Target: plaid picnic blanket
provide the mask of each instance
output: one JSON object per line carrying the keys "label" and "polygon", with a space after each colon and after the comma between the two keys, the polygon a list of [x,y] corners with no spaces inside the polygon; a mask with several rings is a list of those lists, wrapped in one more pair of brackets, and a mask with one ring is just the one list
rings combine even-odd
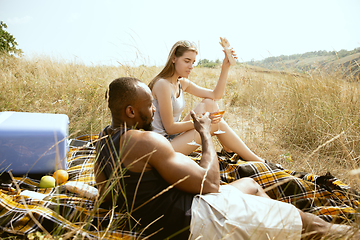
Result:
{"label": "plaid picnic blanket", "polygon": [[[0,229],[5,232],[13,234],[26,235],[37,231],[50,233],[53,235],[70,237],[116,239],[134,239],[139,237],[138,233],[120,230],[121,222],[124,218],[122,213],[112,212],[97,207],[96,202],[67,191],[61,185],[51,189],[43,189],[37,188],[39,180],[23,177],[15,177],[16,184],[2,181],[0,192]],[[236,155],[230,159],[219,154],[219,160],[222,184],[226,184],[242,177],[251,177],[265,189],[271,198],[290,203],[305,211],[315,214],[328,221],[342,222],[351,220],[358,216],[357,209],[360,204],[358,194],[345,184],[329,174],[324,176],[320,176],[283,169],[281,166],[270,163],[252,163],[244,162]],[[67,162],[69,180],[83,182],[91,185],[95,184],[93,169],[93,164],[96,156],[95,149],[91,144],[81,147],[70,147]],[[20,196],[16,187],[21,191],[29,190],[49,195],[43,201]],[[90,141],[95,140],[98,136],[81,136],[79,140]],[[190,157],[195,161],[200,160],[201,152],[194,152]]]}
{"label": "plaid picnic blanket", "polygon": [[[39,180],[28,178],[30,177],[14,177],[16,184],[12,183],[4,173],[2,173],[2,181],[0,181],[0,230],[12,234],[25,235],[36,232],[47,232],[54,236],[64,236],[64,238],[80,237],[82,238],[125,239],[138,239],[138,233],[119,230],[112,226],[119,226],[118,222],[123,219],[122,214],[114,212],[110,214],[108,210],[95,207],[95,201],[83,197],[79,197],[77,194],[69,192],[62,186],[58,186],[54,188],[38,188]],[[69,181],[79,181],[94,186],[95,182],[93,170],[93,165],[96,154],[94,146],[88,144],[83,147],[70,147],[67,162],[67,169],[69,176]],[[19,196],[16,186],[22,191],[27,190],[49,195],[44,200],[40,200]],[[82,136],[77,139],[89,142],[98,138],[96,136]]]}
{"label": "plaid picnic blanket", "polygon": [[221,172],[221,180],[226,184],[242,177],[251,177],[264,189],[269,196],[273,199],[292,204],[304,211],[317,215],[328,222],[341,223],[352,221],[359,217],[360,195],[354,190],[329,173],[322,176],[304,172],[299,172],[291,170],[285,169],[280,165],[271,163],[266,161],[266,164],[260,163],[249,163],[241,160],[239,156],[235,155],[232,159],[227,159],[219,155],[219,161]]}

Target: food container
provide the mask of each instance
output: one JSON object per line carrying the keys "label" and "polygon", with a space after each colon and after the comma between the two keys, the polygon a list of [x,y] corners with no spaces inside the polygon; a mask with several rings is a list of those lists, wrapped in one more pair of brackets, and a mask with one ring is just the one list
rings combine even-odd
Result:
{"label": "food container", "polygon": [[58,169],[66,169],[66,158],[69,147],[68,144],[68,128],[69,120],[67,115],[61,114],[35,113],[19,112],[0,112],[0,174],[5,171],[12,170],[13,175],[36,174],[42,175],[51,173]]}

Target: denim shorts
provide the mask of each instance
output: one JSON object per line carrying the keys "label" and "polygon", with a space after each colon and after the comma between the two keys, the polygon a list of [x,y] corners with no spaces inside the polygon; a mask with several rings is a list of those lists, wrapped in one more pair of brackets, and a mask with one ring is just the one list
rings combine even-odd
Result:
{"label": "denim shorts", "polygon": [[179,133],[175,134],[173,134],[171,135],[165,134],[164,137],[167,138],[168,141],[170,142],[176,137],[181,134]]}

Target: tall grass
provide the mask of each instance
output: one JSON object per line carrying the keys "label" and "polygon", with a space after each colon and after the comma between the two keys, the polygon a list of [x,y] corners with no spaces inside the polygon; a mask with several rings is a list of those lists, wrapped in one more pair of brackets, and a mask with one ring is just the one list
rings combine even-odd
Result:
{"label": "tall grass", "polygon": [[[330,171],[346,183],[351,180],[347,174],[350,170],[358,167],[360,148],[360,83],[347,81],[342,78],[343,73],[339,72],[326,73],[319,70],[313,74],[304,75],[272,71],[266,71],[253,67],[238,65],[230,69],[226,91],[223,97],[227,106],[225,118],[238,134],[255,153],[272,162],[281,163],[286,167],[321,174]],[[119,64],[119,66],[87,66],[77,63],[61,61],[44,56],[31,59],[2,57],[0,61],[0,111],[14,111],[60,113],[68,115],[70,120],[69,131],[71,136],[78,136],[84,134],[96,134],[110,122],[110,115],[104,97],[108,84],[116,78],[124,76],[136,77],[147,83],[157,74],[161,67],[148,67],[144,66],[134,67]],[[194,68],[189,79],[202,86],[213,88],[218,80],[220,69]],[[186,95],[187,108],[183,112],[187,113],[197,99]]]}
{"label": "tall grass", "polygon": [[[342,72],[325,73],[320,68],[315,74],[300,74],[270,71],[244,65],[238,65],[230,69],[226,91],[223,98],[227,106],[224,118],[250,148],[258,155],[272,162],[282,164],[285,168],[319,174],[324,174],[328,171],[355,189],[359,189],[358,180],[350,175],[348,171],[359,168],[360,140],[360,86],[358,82],[344,80]],[[134,67],[119,64],[119,66],[87,66],[78,63],[61,61],[44,56],[32,59],[16,58],[0,56],[0,111],[40,112],[47,113],[60,113],[68,115],[70,120],[69,133],[73,137],[85,134],[96,134],[110,123],[111,118],[104,97],[108,84],[116,78],[126,76],[136,77],[147,83],[158,73],[161,67],[148,67],[144,66]],[[220,69],[194,68],[189,79],[202,86],[213,88],[218,80]],[[198,99],[185,95],[187,105],[185,111],[186,114]]]}
{"label": "tall grass", "polygon": [[101,128],[109,122],[110,116],[104,98],[106,88],[111,81],[120,76],[133,76],[141,79],[148,78],[156,72],[156,68],[134,67],[123,66],[115,67],[107,66],[91,67],[80,64],[71,63],[66,63],[46,57],[41,57],[31,60],[10,58],[2,56],[0,62],[0,76],[1,80],[0,85],[1,94],[0,99],[0,111],[7,111],[36,112],[57,113],[68,114],[70,121],[69,130],[71,134],[83,134],[98,133]]}
{"label": "tall grass", "polygon": [[[240,124],[241,128],[239,134],[244,133],[248,135],[247,142],[263,157],[274,162],[279,162],[287,167],[319,174],[323,174],[329,171],[339,177],[346,182],[350,181],[348,171],[358,167],[360,148],[360,97],[359,93],[360,84],[356,82],[350,82],[338,77],[340,73],[304,75],[264,71],[253,69],[239,68],[232,73],[239,77],[237,81],[229,82],[228,93],[230,105],[239,109],[239,113],[244,115],[246,124]],[[356,180],[352,183],[357,184]]]}

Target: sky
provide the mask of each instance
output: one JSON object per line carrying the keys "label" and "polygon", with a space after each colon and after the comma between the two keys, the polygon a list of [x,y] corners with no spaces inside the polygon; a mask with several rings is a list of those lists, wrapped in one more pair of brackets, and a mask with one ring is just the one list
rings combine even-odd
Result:
{"label": "sky", "polygon": [[9,28],[5,29],[14,36],[25,57],[30,58],[48,56],[56,60],[94,65],[164,65],[171,47],[176,41],[185,39],[196,43],[200,52],[196,59],[221,60],[225,57],[219,42],[219,37],[226,37],[235,51],[240,62],[263,59],[267,57],[296,54],[321,50],[331,51],[350,50],[360,47],[360,0],[354,0],[216,0],[185,0],[181,1],[163,0],[48,0],[0,0],[0,20],[6,23]]}

